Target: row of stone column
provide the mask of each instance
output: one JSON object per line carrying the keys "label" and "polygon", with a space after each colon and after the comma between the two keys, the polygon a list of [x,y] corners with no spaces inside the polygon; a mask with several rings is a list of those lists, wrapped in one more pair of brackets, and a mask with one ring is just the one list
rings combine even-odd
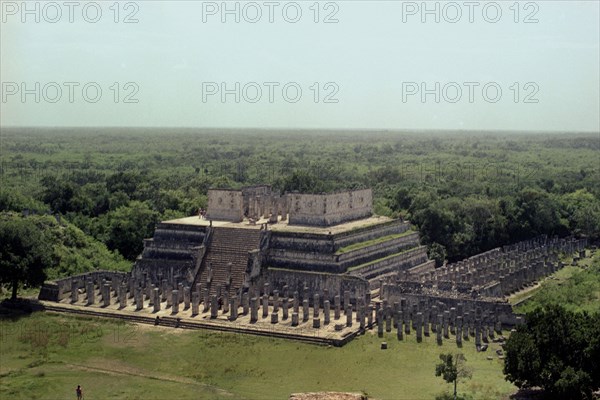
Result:
{"label": "row of stone column", "polygon": [[411,333],[411,327],[415,332],[416,342],[421,342],[424,336],[430,336],[430,332],[434,333],[439,344],[445,339],[450,339],[450,335],[454,335],[457,345],[461,345],[463,340],[469,340],[469,336],[474,337],[476,346],[481,346],[482,342],[487,343],[489,339],[494,337],[494,331],[500,334],[502,326],[495,316],[478,307],[473,311],[464,311],[462,303],[458,303],[456,307],[445,309],[441,304],[428,307],[422,302],[418,305],[413,303],[411,307],[404,298],[400,303],[389,304],[386,300],[376,303],[376,319],[378,335],[383,336],[384,331],[391,332],[393,328],[397,330],[397,340],[403,340],[404,336]]}

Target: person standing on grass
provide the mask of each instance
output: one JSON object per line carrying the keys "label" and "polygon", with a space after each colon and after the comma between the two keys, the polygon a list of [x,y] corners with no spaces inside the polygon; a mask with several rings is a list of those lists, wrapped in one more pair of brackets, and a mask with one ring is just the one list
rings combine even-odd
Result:
{"label": "person standing on grass", "polygon": [[78,385],[76,389],[77,400],[82,400],[83,398],[82,389],[80,385]]}

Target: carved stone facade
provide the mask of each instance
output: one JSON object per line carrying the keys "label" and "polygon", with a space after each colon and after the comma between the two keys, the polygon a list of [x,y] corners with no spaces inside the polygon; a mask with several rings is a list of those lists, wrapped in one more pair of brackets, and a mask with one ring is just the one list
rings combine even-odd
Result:
{"label": "carved stone facade", "polygon": [[290,208],[289,223],[295,225],[322,226],[331,226],[354,220],[370,217],[372,214],[372,193],[371,189],[365,189],[329,194],[288,194],[288,199],[290,203]]}
{"label": "carved stone facade", "polygon": [[244,216],[243,207],[243,200],[242,191],[223,189],[209,189],[208,194],[208,209],[207,218],[214,220],[221,220],[235,222],[241,222]]}

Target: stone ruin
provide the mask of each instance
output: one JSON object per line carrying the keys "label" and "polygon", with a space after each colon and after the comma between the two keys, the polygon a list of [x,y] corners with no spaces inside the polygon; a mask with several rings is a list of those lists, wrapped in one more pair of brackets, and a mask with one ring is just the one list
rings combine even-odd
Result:
{"label": "stone ruin", "polygon": [[[130,273],[97,271],[45,283],[38,298],[56,302],[60,305],[46,305],[50,309],[130,319],[135,321],[193,328],[205,328],[290,338],[315,343],[342,345],[367,329],[376,328],[379,334],[396,329],[399,341],[413,330],[418,341],[434,332],[439,342],[453,334],[458,345],[473,335],[478,346],[502,328],[519,322],[504,296],[562,267],[558,252],[584,254],[585,240],[539,238],[496,249],[437,269],[409,222],[371,216],[370,191],[345,192],[331,195],[299,195],[272,197],[269,186],[262,186],[233,191],[209,191],[208,219],[220,215],[221,221],[192,217],[159,223],[153,238],[145,240],[143,250]],[[358,211],[338,218],[335,206],[338,200],[341,208],[353,206]],[[308,203],[317,200],[314,216],[307,213]],[[299,198],[301,214],[293,210]],[[361,198],[370,202],[366,206],[356,199]]]}
{"label": "stone ruin", "polygon": [[289,218],[289,224],[294,225],[317,226],[330,226],[371,216],[372,212],[372,193],[371,189],[356,190],[325,194],[288,193],[281,195],[274,193],[269,185],[262,185],[242,188],[241,190],[223,189],[208,189],[208,219],[241,222],[246,218],[256,221],[262,218],[267,219],[269,223],[276,223],[280,220],[285,221]]}

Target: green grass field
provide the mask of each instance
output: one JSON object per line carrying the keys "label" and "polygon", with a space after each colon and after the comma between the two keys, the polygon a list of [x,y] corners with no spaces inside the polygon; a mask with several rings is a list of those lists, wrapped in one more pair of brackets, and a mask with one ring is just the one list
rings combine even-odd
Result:
{"label": "green grass field", "polygon": [[[167,398],[222,399],[286,399],[290,393],[326,390],[364,392],[376,399],[430,399],[451,387],[433,374],[441,352],[463,352],[466,356],[468,365],[473,368],[473,379],[459,384],[459,391],[467,391],[476,399],[503,399],[516,389],[502,378],[502,361],[495,357],[496,344],[492,344],[487,352],[477,353],[472,342],[466,342],[461,350],[451,340],[438,347],[433,337],[416,344],[414,333],[399,343],[391,333],[384,336],[390,349],[380,350],[381,339],[370,333],[356,339],[342,348],[324,347],[283,340],[241,335],[146,326],[38,312],[18,319],[3,318],[0,323],[1,332],[0,351],[0,399],[53,399],[74,397],[74,389],[79,383],[84,389],[85,399],[163,399]],[[485,359],[494,354],[494,360]]]}

